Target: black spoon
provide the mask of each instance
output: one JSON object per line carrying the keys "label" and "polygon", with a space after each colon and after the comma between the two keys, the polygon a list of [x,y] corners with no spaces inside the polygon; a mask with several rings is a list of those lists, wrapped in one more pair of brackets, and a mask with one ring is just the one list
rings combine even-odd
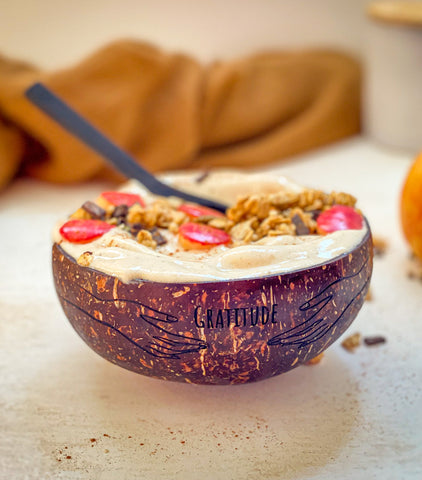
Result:
{"label": "black spoon", "polygon": [[213,200],[196,196],[170,186],[160,181],[153,175],[142,167],[129,155],[110,140],[44,85],[40,83],[36,83],[26,90],[25,95],[30,101],[58,123],[66,130],[71,133],[107,160],[125,176],[136,179],[146,187],[151,193],[165,197],[174,196],[220,211],[225,212],[227,206]]}

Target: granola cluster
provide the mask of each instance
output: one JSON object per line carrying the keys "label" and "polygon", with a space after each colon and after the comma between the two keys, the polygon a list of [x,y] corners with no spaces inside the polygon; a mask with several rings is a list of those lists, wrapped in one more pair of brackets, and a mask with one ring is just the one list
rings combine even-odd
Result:
{"label": "granola cluster", "polygon": [[96,219],[105,221],[113,225],[119,226],[124,230],[129,233],[140,243],[153,249],[168,242],[160,232],[160,229],[167,229],[172,232],[176,233],[180,225],[188,220],[187,215],[177,209],[182,202],[178,199],[158,199],[152,203],[146,206],[142,206],[138,203],[133,204],[132,206],[122,205],[115,206],[100,196],[95,202],[89,201],[86,202],[69,217],[72,219],[79,219],[83,220],[92,219]]}
{"label": "granola cluster", "polygon": [[[267,194],[256,194],[240,197],[235,205],[228,209],[225,215],[207,210],[206,214],[192,217],[180,209],[182,201],[176,198],[158,198],[145,206],[138,202],[130,206],[122,204],[115,206],[100,196],[95,202],[87,201],[70,218],[75,219],[98,219],[120,227],[131,235],[140,243],[153,249],[166,243],[165,230],[177,235],[181,225],[187,222],[193,222],[225,231],[230,237],[233,246],[254,242],[268,236],[291,235],[309,235],[318,233],[317,218],[322,211],[334,205],[342,205],[354,207],[356,200],[353,196],[340,192],[325,193],[318,190],[306,189],[299,193],[283,192]],[[83,258],[84,263],[89,262],[89,258]]]}
{"label": "granola cluster", "polygon": [[256,241],[266,236],[291,235],[308,235],[318,233],[316,219],[322,211],[336,204],[353,207],[356,203],[356,198],[348,194],[340,192],[333,192],[328,194],[318,190],[307,189],[299,193],[283,192],[268,194],[257,194],[241,197],[234,206],[227,210],[227,218],[233,222],[229,232],[235,241],[248,243],[252,241]]}

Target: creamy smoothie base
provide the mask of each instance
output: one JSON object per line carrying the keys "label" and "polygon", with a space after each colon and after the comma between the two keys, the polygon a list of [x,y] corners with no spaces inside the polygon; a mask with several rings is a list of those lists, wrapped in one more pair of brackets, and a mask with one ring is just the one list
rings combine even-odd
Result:
{"label": "creamy smoothie base", "polygon": [[[349,252],[362,241],[367,231],[365,221],[361,229],[341,230],[326,234],[292,235],[288,234],[272,235],[265,235],[255,241],[216,246],[208,250],[185,250],[179,244],[177,234],[165,228],[157,229],[166,242],[153,248],[138,242],[135,237],[121,227],[117,226],[97,239],[87,243],[73,243],[65,240],[59,232],[62,223],[54,230],[53,239],[68,254],[76,260],[88,252],[90,268],[115,276],[125,283],[137,280],[146,280],[166,283],[226,281],[275,275],[319,265]],[[199,173],[168,175],[162,178],[179,188],[232,205],[240,195],[276,194],[282,192],[295,195],[305,191],[304,188],[282,176],[276,177],[266,174],[248,174],[231,171],[220,171],[208,175],[201,180]],[[148,192],[134,179],[121,187],[121,191],[139,194],[147,205],[157,199]]]}

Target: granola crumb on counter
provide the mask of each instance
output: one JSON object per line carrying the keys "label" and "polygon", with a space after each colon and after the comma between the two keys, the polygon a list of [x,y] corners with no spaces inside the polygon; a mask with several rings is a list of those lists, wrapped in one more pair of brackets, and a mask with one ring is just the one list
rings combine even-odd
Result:
{"label": "granola crumb on counter", "polygon": [[407,275],[409,279],[422,281],[422,261],[414,255],[412,254],[409,261]]}
{"label": "granola crumb on counter", "polygon": [[324,353],[321,353],[319,354],[310,360],[305,363],[305,365],[312,365],[319,364],[321,361],[324,355]]}
{"label": "granola crumb on counter", "polygon": [[341,344],[343,348],[350,352],[354,352],[355,349],[361,345],[361,334],[358,332],[347,337]]}
{"label": "granola crumb on counter", "polygon": [[383,238],[379,236],[375,235],[373,235],[373,239],[372,237],[373,243],[374,255],[379,256],[381,256],[385,254],[387,250],[388,246],[388,242]]}

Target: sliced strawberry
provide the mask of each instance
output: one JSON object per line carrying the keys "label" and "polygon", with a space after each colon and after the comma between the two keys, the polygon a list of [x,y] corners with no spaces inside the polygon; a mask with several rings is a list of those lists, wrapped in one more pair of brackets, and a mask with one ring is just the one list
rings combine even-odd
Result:
{"label": "sliced strawberry", "polygon": [[203,216],[208,216],[223,217],[224,214],[216,210],[207,207],[191,204],[183,204],[179,207],[179,211],[183,212],[192,218],[195,218]]}
{"label": "sliced strawberry", "polygon": [[59,231],[63,238],[68,241],[74,243],[87,243],[101,236],[113,228],[114,226],[106,222],[100,220],[86,219],[72,219],[62,225]]}
{"label": "sliced strawberry", "polygon": [[180,226],[179,231],[179,240],[182,246],[186,249],[203,249],[210,248],[215,246],[229,243],[231,241],[231,237],[225,231],[206,225],[188,222]]}
{"label": "sliced strawberry", "polygon": [[115,206],[124,205],[131,206],[136,203],[138,203],[142,206],[146,206],[141,196],[137,194],[123,192],[113,191],[105,191],[107,192],[102,192],[101,196],[108,202]]}
{"label": "sliced strawberry", "polygon": [[324,234],[331,233],[339,230],[356,229],[361,229],[363,225],[363,219],[361,214],[351,207],[342,205],[334,205],[334,206],[324,211],[318,216],[317,221],[318,229],[319,233]]}

